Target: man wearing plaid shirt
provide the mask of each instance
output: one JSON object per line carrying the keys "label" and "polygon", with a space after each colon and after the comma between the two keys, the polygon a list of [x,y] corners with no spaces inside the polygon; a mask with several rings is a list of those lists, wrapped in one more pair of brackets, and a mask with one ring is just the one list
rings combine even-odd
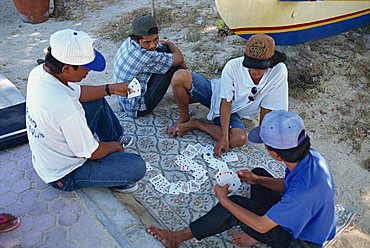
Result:
{"label": "man wearing plaid shirt", "polygon": [[185,68],[184,62],[184,58],[179,49],[172,43],[168,41],[159,40],[157,23],[152,16],[138,16],[133,20],[131,29],[131,35],[123,42],[116,55],[114,60],[113,71],[113,79],[115,83],[124,82],[130,82],[135,78],[140,82],[141,88],[141,95],[133,98],[119,97],[119,103],[121,108],[125,115],[135,118],[149,114],[158,104],[165,94],[170,84],[173,73],[180,68]]}

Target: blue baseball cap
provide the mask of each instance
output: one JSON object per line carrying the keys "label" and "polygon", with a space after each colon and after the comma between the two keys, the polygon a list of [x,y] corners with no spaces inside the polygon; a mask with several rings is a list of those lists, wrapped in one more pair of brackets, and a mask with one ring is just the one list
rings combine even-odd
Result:
{"label": "blue baseball cap", "polygon": [[262,143],[276,149],[280,149],[284,150],[294,148],[301,144],[306,137],[304,134],[300,139],[299,136],[305,128],[304,123],[300,116],[296,113],[283,110],[279,110],[277,111],[273,111],[265,115],[265,116],[260,126],[252,129],[248,135],[248,140],[253,143]]}

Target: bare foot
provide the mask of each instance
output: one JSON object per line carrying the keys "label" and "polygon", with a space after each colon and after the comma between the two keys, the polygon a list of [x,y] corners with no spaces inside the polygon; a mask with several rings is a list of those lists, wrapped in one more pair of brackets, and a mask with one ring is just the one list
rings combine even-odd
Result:
{"label": "bare foot", "polygon": [[187,122],[189,120],[179,120],[181,119],[177,120],[169,129],[168,127],[168,135],[173,138],[175,138],[178,134],[178,126],[183,123]]}
{"label": "bare foot", "polygon": [[195,118],[191,118],[190,120],[184,123],[180,123],[178,126],[177,130],[177,134],[178,136],[182,136],[186,133],[192,130],[197,128],[196,126],[196,122],[199,121]]}
{"label": "bare foot", "polygon": [[258,241],[254,239],[244,232],[233,232],[232,235],[233,238],[232,243],[239,246],[251,246],[257,243],[258,243]]}
{"label": "bare foot", "polygon": [[176,237],[175,232],[167,230],[165,230],[151,226],[152,227],[147,228],[147,232],[153,236],[157,239],[167,248],[177,248],[180,244],[182,242],[177,241]]}

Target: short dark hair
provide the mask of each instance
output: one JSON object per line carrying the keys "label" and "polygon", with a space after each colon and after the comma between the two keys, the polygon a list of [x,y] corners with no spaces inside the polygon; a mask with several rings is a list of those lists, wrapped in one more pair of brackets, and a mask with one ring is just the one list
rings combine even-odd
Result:
{"label": "short dark hair", "polygon": [[[158,34],[159,32],[159,31],[157,27],[153,27],[149,29],[148,32],[149,35]],[[130,37],[136,41],[138,41],[142,39],[143,37],[144,36],[134,35],[136,34],[131,34]]]}
{"label": "short dark hair", "polygon": [[278,51],[276,49],[274,53],[274,54],[271,59],[270,62],[269,68],[273,68],[276,65],[281,62],[284,62],[287,58],[286,54]]}
{"label": "short dark hair", "polygon": [[[47,67],[53,72],[57,74],[60,74],[62,71],[63,66],[68,65],[61,62],[55,58],[51,55],[51,47],[48,47],[48,51],[45,57],[45,63],[46,67]],[[79,66],[77,65],[70,65],[75,69],[73,70],[77,70]]]}
{"label": "short dark hair", "polygon": [[[308,153],[310,148],[310,139],[308,135],[306,135],[306,138],[296,147],[289,149],[277,149],[267,145],[266,146],[268,150],[276,152],[283,160],[293,163],[298,162],[304,158]],[[305,130],[302,130],[301,134],[300,132],[299,138],[301,138],[304,134],[305,136]]]}

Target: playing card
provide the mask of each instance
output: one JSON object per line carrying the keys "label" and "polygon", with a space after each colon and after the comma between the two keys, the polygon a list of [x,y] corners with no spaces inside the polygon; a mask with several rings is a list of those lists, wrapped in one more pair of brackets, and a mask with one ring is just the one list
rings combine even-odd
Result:
{"label": "playing card", "polygon": [[213,146],[209,145],[208,145],[204,147],[203,148],[201,151],[201,152],[203,155],[207,153],[214,155],[213,154]]}
{"label": "playing card", "polygon": [[148,163],[150,162],[146,162],[146,169],[147,171],[151,171],[155,169]]}
{"label": "playing card", "polygon": [[178,195],[179,193],[179,186],[177,184],[173,183],[171,183],[169,189],[168,193],[171,194]]}
{"label": "playing card", "polygon": [[231,162],[238,161],[238,157],[236,152],[228,152],[226,155],[225,153],[221,154],[221,158],[226,162]]}
{"label": "playing card", "polygon": [[218,185],[223,186],[227,184],[229,184],[229,191],[230,189],[233,193],[234,192],[240,187],[241,183],[240,179],[239,178],[236,173],[232,170],[227,170],[223,171],[219,171],[216,175],[215,177]]}
{"label": "playing card", "polygon": [[200,190],[201,188],[200,184],[198,184],[194,181],[196,180],[192,180],[188,182],[189,188],[189,192],[196,192]]}
{"label": "playing card", "polygon": [[208,162],[210,167],[214,169],[217,169],[221,171],[227,170],[229,169],[226,163],[226,162],[219,160],[215,158],[210,159],[212,160],[206,161]]}
{"label": "playing card", "polygon": [[169,190],[170,184],[166,179],[162,184],[157,187],[155,187],[155,189],[164,194],[167,194]]}
{"label": "playing card", "polygon": [[128,87],[131,91],[128,95],[128,97],[126,98],[131,98],[136,97],[141,95],[141,86],[139,82],[135,77],[129,84]]}
{"label": "playing card", "polygon": [[203,169],[201,169],[194,171],[192,174],[192,175],[195,179],[199,179],[204,177],[203,176],[207,173],[207,171]]}
{"label": "playing card", "polygon": [[208,177],[205,173],[202,178],[196,179],[193,180],[193,182],[199,185],[202,185],[204,182],[205,184],[205,182],[208,178]]}
{"label": "playing card", "polygon": [[202,150],[204,149],[204,145],[203,147],[200,143],[197,143],[197,144],[193,146],[195,150],[196,150],[198,154],[202,154]]}
{"label": "playing card", "polygon": [[196,153],[195,153],[187,149],[186,149],[182,151],[181,154],[188,158],[192,159],[193,158],[198,154]]}
{"label": "playing card", "polygon": [[186,149],[187,150],[193,153],[198,154],[199,150],[196,149],[195,146],[194,146],[190,144],[189,144]]}
{"label": "playing card", "polygon": [[180,192],[184,193],[189,194],[189,186],[187,182],[180,181],[178,184],[180,188],[179,187],[179,192]]}
{"label": "playing card", "polygon": [[155,187],[159,187],[163,182],[168,181],[160,174],[159,174],[154,177],[150,179],[150,181],[153,185]]}

